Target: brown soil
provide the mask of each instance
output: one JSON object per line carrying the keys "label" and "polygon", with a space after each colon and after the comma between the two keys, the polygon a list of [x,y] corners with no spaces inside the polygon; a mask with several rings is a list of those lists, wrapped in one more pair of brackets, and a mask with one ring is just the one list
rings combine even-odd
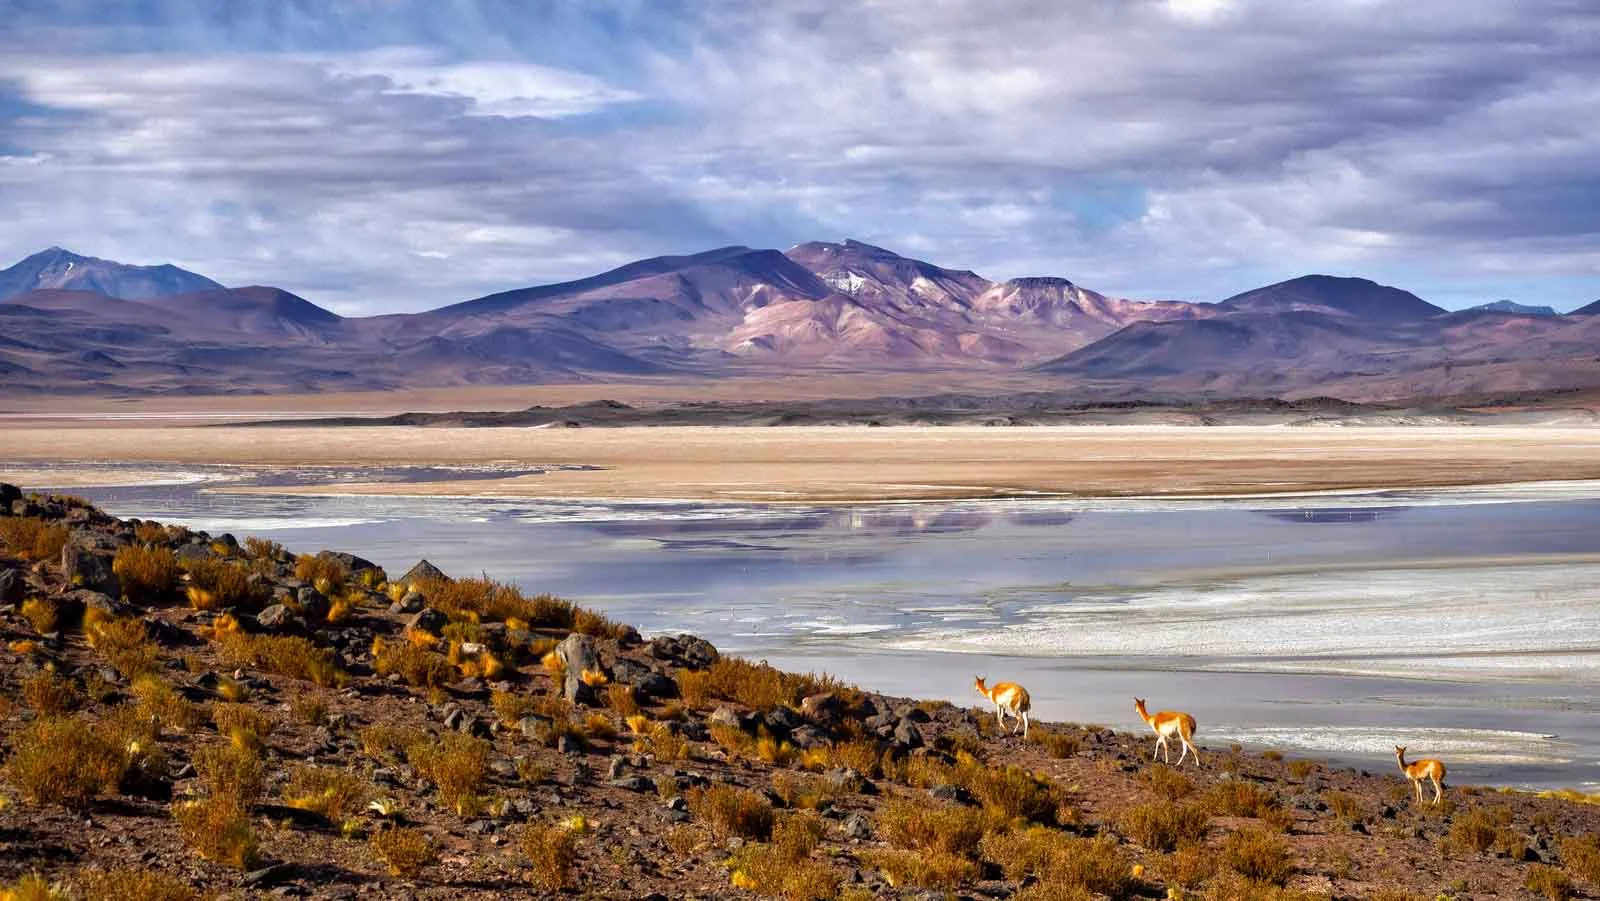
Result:
{"label": "brown soil", "polygon": [[[0,581],[21,580],[0,611],[4,749],[14,763],[23,726],[40,715],[19,687],[49,668],[89,696],[74,714],[99,721],[130,701],[128,686],[65,614],[74,603],[107,606],[144,621],[157,642],[159,677],[198,704],[217,702],[219,673],[248,685],[246,704],[274,723],[260,755],[268,773],[266,793],[248,811],[263,854],[250,873],[202,859],[179,836],[171,803],[204,791],[190,766],[201,749],[228,744],[212,724],[161,730],[165,766],[77,811],[26,799],[8,763],[0,793],[8,802],[0,829],[0,886],[33,871],[69,883],[86,868],[154,870],[226,897],[423,898],[548,897],[519,841],[532,824],[565,826],[581,815],[568,894],[583,897],[735,898],[759,896],[735,885],[729,855],[765,850],[750,838],[716,836],[699,805],[675,802],[703,785],[740,787],[775,807],[778,820],[817,817],[821,840],[797,862],[823,875],[824,897],[920,897],[924,887],[891,884],[871,855],[895,848],[894,818],[907,810],[997,810],[1015,796],[977,787],[1009,766],[1034,773],[1012,777],[1049,802],[986,821],[992,836],[1021,835],[1033,819],[1041,846],[1084,850],[1086,836],[1111,837],[1096,853],[1116,865],[1088,882],[1068,858],[1046,856],[1031,876],[968,841],[950,846],[973,870],[950,888],[972,898],[1157,897],[1359,898],[1526,897],[1529,874],[1566,875],[1585,893],[1600,891],[1581,856],[1562,857],[1562,839],[1600,831],[1600,807],[1450,784],[1442,807],[1418,807],[1390,760],[1373,760],[1374,773],[1202,745],[1204,766],[1184,768],[1181,780],[1149,762],[1150,736],[1072,724],[1034,724],[1032,741],[998,733],[988,711],[912,702],[698,658],[672,639],[643,641],[624,627],[589,621],[601,671],[642,686],[648,674],[711,681],[711,697],[672,720],[670,696],[645,699],[647,720],[685,739],[686,758],[668,762],[655,742],[634,744],[621,714],[605,706],[577,707],[580,725],[566,742],[553,742],[543,714],[503,723],[487,699],[491,688],[529,699],[548,713],[560,686],[528,648],[530,640],[567,638],[566,629],[543,628],[524,635],[491,622],[469,630],[511,666],[490,681],[463,676],[430,692],[372,673],[374,638],[404,642],[427,625],[378,592],[352,588],[343,594],[357,606],[346,620],[330,625],[311,613],[273,628],[337,649],[344,685],[329,688],[261,669],[235,667],[205,633],[218,614],[190,609],[173,594],[114,600],[71,585],[62,565],[71,557],[79,584],[104,587],[94,563],[134,541],[134,527],[71,500],[17,500],[14,510],[71,525],[70,552],[31,563],[0,543]],[[413,878],[391,875],[365,838],[388,827],[380,814],[362,808],[337,823],[284,806],[283,781],[290,767],[310,761],[352,774],[374,796],[393,798],[403,820],[435,841],[442,855]],[[457,813],[406,752],[394,758],[365,751],[362,731],[374,725],[423,729],[435,745],[453,733],[479,736],[489,761],[476,812]],[[1138,845],[1124,813],[1143,804],[1197,806],[1205,824],[1188,849],[1170,853]],[[1234,835],[1286,843],[1287,889],[1239,880]],[[196,559],[241,558],[206,535],[142,529],[143,538]],[[264,556],[253,563],[259,593],[299,591],[292,558]],[[804,704],[753,709],[743,701],[769,676],[789,689],[815,691]],[[69,621],[64,631],[41,634],[19,602],[44,597]],[[880,755],[865,774],[843,773],[832,749],[854,742]],[[813,812],[797,810],[784,798],[797,780],[834,786]],[[1250,810],[1227,807],[1226,792],[1258,797]],[[1494,834],[1483,851],[1469,841],[1474,823]],[[326,719],[301,716],[307,699],[326,705]],[[815,744],[811,762],[780,742]],[[736,724],[707,738],[700,730],[720,720]],[[270,631],[241,609],[246,631]],[[929,788],[929,772],[952,781]]]}

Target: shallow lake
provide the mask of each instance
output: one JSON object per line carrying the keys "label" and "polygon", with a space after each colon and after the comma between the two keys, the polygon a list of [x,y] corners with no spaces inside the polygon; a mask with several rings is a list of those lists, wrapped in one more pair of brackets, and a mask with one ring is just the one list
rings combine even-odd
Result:
{"label": "shallow lake", "polygon": [[1276,749],[1377,770],[1393,769],[1392,745],[1447,760],[1454,781],[1593,788],[1600,730],[1600,485],[1573,483],[1286,498],[984,502],[828,507],[597,503],[445,498],[258,495],[217,490],[241,484],[313,483],[335,493],[341,480],[442,478],[430,469],[254,474],[237,468],[142,466],[107,470],[108,480],[146,484],[71,488],[115,513],[279,540],[297,552],[331,548],[362,554],[398,574],[424,555],[451,574],[483,574],[572,598],[651,633],[689,631],[722,648],[789,668],[824,670],[877,690],[974,704],[973,674],[1025,682],[1040,717],[1136,728],[1132,697],[1195,714],[1202,745]]}

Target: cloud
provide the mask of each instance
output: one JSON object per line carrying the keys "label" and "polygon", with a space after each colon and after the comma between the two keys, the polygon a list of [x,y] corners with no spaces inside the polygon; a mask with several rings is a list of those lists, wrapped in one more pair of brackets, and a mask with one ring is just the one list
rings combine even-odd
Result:
{"label": "cloud", "polygon": [[849,235],[994,277],[1054,273],[1117,294],[1211,299],[1314,268],[1383,278],[1449,303],[1506,297],[1571,306],[1598,296],[1600,172],[1600,11],[1580,0],[1087,0],[1057,5],[876,0],[843,10],[822,0],[671,5],[630,1],[544,8],[488,0],[464,4],[292,4],[232,23],[190,3],[167,2],[149,20],[102,22],[32,11],[15,30],[51,36],[0,47],[1,250],[16,256],[51,242],[140,261],[172,259],[229,282],[271,281],[350,311],[413,309],[536,281],[582,275],[639,256],[738,242],[774,246]]}

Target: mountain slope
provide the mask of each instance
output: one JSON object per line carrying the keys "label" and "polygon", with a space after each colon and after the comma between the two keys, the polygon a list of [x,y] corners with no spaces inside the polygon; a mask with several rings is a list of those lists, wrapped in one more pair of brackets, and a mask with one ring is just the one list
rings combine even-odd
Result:
{"label": "mountain slope", "polygon": [[224,287],[208,278],[170,265],[138,266],[79,255],[59,247],[52,247],[28,257],[0,272],[0,301],[38,290],[63,290],[84,291],[127,300],[134,300],[202,291],[218,290]]}

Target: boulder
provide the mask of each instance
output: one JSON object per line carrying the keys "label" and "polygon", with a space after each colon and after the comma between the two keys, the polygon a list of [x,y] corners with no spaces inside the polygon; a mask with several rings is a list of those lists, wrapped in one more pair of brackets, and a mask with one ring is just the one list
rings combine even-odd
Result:
{"label": "boulder", "polygon": [[893,731],[893,739],[896,745],[908,749],[923,747],[923,739],[915,724],[910,719],[901,719]]}
{"label": "boulder", "polygon": [[0,516],[10,515],[13,505],[23,500],[22,492],[17,486],[7,483],[0,482]]}
{"label": "boulder", "polygon": [[613,681],[634,687],[637,693],[646,698],[670,698],[677,695],[676,683],[671,679],[645,665],[626,658],[619,658],[613,666],[612,677]]}
{"label": "boulder", "polygon": [[828,746],[831,742],[829,735],[818,727],[810,725],[805,725],[793,730],[789,735],[790,742],[801,749],[810,749]]}
{"label": "boulder", "polygon": [[426,604],[426,599],[421,593],[414,591],[408,591],[393,605],[394,612],[407,613],[414,613],[423,609]]}
{"label": "boulder", "polygon": [[72,543],[63,545],[61,563],[66,581],[72,586],[85,588],[115,597],[120,595],[120,581],[112,570],[112,557],[85,550]]}
{"label": "boulder", "polygon": [[676,636],[658,636],[649,642],[647,649],[651,656],[657,659],[694,669],[701,669],[711,666],[720,656],[717,650],[710,642],[693,635],[683,634]]}
{"label": "boulder", "polygon": [[21,600],[24,593],[25,584],[22,570],[9,567],[0,567],[0,604],[6,604],[15,603]]}
{"label": "boulder", "polygon": [[398,580],[400,584],[409,586],[417,582],[430,580],[449,581],[449,577],[424,557],[412,567]]}
{"label": "boulder", "polygon": [[433,608],[425,608],[411,617],[406,625],[406,629],[426,632],[436,635],[449,623],[449,617],[443,612]]}
{"label": "boulder", "polygon": [[329,599],[314,588],[307,586],[299,589],[296,596],[296,603],[305,617],[312,621],[320,621],[325,619],[331,607]]}
{"label": "boulder", "polygon": [[556,651],[565,668],[565,677],[563,685],[563,696],[576,704],[592,706],[598,704],[598,696],[593,687],[583,680],[584,671],[606,675],[592,639],[588,636],[580,633],[572,633],[557,646]]}
{"label": "boulder", "polygon": [[256,618],[258,624],[262,629],[273,632],[294,631],[299,625],[294,614],[287,606],[280,604],[273,604],[260,611]]}
{"label": "boulder", "polygon": [[365,570],[374,570],[379,568],[376,564],[355,555],[343,552],[324,552],[330,557],[342,563],[352,575]]}
{"label": "boulder", "polygon": [[816,723],[826,725],[837,722],[843,713],[843,703],[831,692],[823,692],[803,698],[799,709],[805,717]]}

